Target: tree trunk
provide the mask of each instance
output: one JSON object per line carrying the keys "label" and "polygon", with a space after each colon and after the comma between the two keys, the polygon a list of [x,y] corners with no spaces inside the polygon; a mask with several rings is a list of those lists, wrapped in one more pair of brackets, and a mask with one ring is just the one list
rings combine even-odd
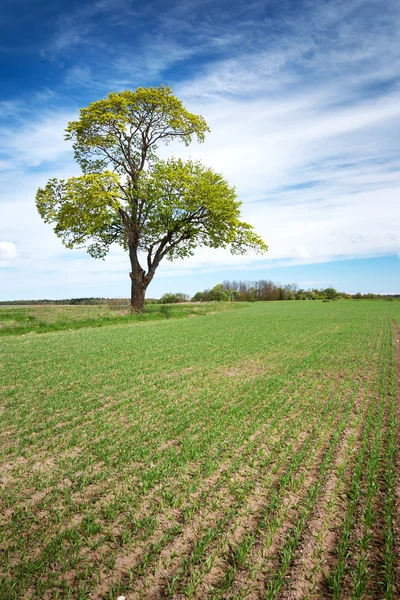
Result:
{"label": "tree trunk", "polygon": [[133,245],[131,246],[129,251],[131,266],[131,271],[130,275],[131,281],[131,312],[141,312],[144,310],[145,300],[145,294],[148,286],[152,280],[156,269],[159,263],[159,260],[151,262],[148,258],[148,265],[149,269],[147,273],[144,271],[139,262],[137,254],[137,247]]}
{"label": "tree trunk", "polygon": [[141,312],[144,310],[145,294],[148,284],[146,278],[146,274],[139,262],[137,252],[137,244],[135,238],[130,240],[132,244],[129,244],[129,254],[131,266],[130,279],[131,277],[131,312]]}
{"label": "tree trunk", "polygon": [[132,312],[142,312],[144,309],[146,286],[143,280],[143,275],[141,274],[130,272],[131,284],[131,308]]}

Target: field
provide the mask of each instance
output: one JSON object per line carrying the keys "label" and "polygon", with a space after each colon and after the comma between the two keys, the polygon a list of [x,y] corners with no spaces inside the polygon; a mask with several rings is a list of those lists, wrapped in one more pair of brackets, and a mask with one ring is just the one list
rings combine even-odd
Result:
{"label": "field", "polygon": [[99,328],[89,327],[36,334],[19,331],[0,339],[1,456],[0,593],[1,600],[40,599],[112,600],[123,594],[127,600],[168,598],[173,599],[395,599],[400,597],[399,571],[400,527],[399,444],[400,302],[377,301],[259,303],[194,318],[123,322]]}

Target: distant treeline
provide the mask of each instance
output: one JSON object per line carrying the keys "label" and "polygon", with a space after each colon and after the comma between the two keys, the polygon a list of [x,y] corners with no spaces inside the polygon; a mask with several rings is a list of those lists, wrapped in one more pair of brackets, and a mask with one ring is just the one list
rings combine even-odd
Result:
{"label": "distant treeline", "polygon": [[[189,295],[182,293],[166,293],[159,299],[150,298],[146,299],[146,304],[166,304],[187,302],[230,301],[244,301],[248,302],[261,301],[296,300],[333,300],[342,298],[353,299],[400,299],[400,294],[384,295],[369,293],[365,294],[357,293],[352,295],[338,291],[333,288],[319,289],[300,289],[297,284],[280,285],[269,280],[260,280],[255,282],[243,281],[225,281],[211,289],[207,289],[202,292],[197,292],[191,299]],[[0,305],[108,305],[113,308],[113,303],[120,305],[129,305],[129,299],[114,299],[95,297],[76,298],[57,300],[44,299],[40,300],[26,300],[0,301]]]}
{"label": "distant treeline", "polygon": [[207,289],[202,292],[198,292],[193,296],[192,301],[245,301],[249,302],[260,301],[301,300],[333,300],[341,298],[354,299],[400,298],[400,294],[389,296],[369,293],[365,294],[359,293],[352,295],[340,292],[331,287],[323,289],[307,289],[299,288],[297,284],[291,284],[281,285],[269,280],[260,280],[255,282],[243,281],[225,281],[211,289]]}

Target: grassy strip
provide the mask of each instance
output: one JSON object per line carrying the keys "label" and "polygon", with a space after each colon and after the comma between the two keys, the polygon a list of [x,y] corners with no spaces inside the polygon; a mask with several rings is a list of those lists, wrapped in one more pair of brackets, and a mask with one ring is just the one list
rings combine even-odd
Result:
{"label": "grassy strip", "polygon": [[172,305],[147,305],[143,313],[115,314],[104,307],[103,310],[93,310],[94,316],[89,315],[91,311],[87,308],[86,313],[90,316],[86,318],[81,316],[75,319],[73,310],[61,310],[55,321],[51,314],[46,320],[46,312],[32,309],[20,309],[0,310],[0,336],[23,335],[31,333],[45,333],[69,330],[75,330],[90,327],[94,328],[120,324],[128,324],[139,322],[157,321],[171,318],[178,319],[193,316],[207,315],[212,312],[218,312],[243,308],[249,304],[247,303],[205,303],[201,305],[184,304]]}

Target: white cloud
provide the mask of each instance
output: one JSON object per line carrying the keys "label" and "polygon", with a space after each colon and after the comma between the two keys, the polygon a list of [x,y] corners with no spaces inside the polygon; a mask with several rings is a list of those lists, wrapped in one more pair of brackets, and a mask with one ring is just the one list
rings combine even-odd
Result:
{"label": "white cloud", "polygon": [[18,258],[18,254],[16,246],[13,242],[5,241],[0,241],[0,266],[9,266]]}

